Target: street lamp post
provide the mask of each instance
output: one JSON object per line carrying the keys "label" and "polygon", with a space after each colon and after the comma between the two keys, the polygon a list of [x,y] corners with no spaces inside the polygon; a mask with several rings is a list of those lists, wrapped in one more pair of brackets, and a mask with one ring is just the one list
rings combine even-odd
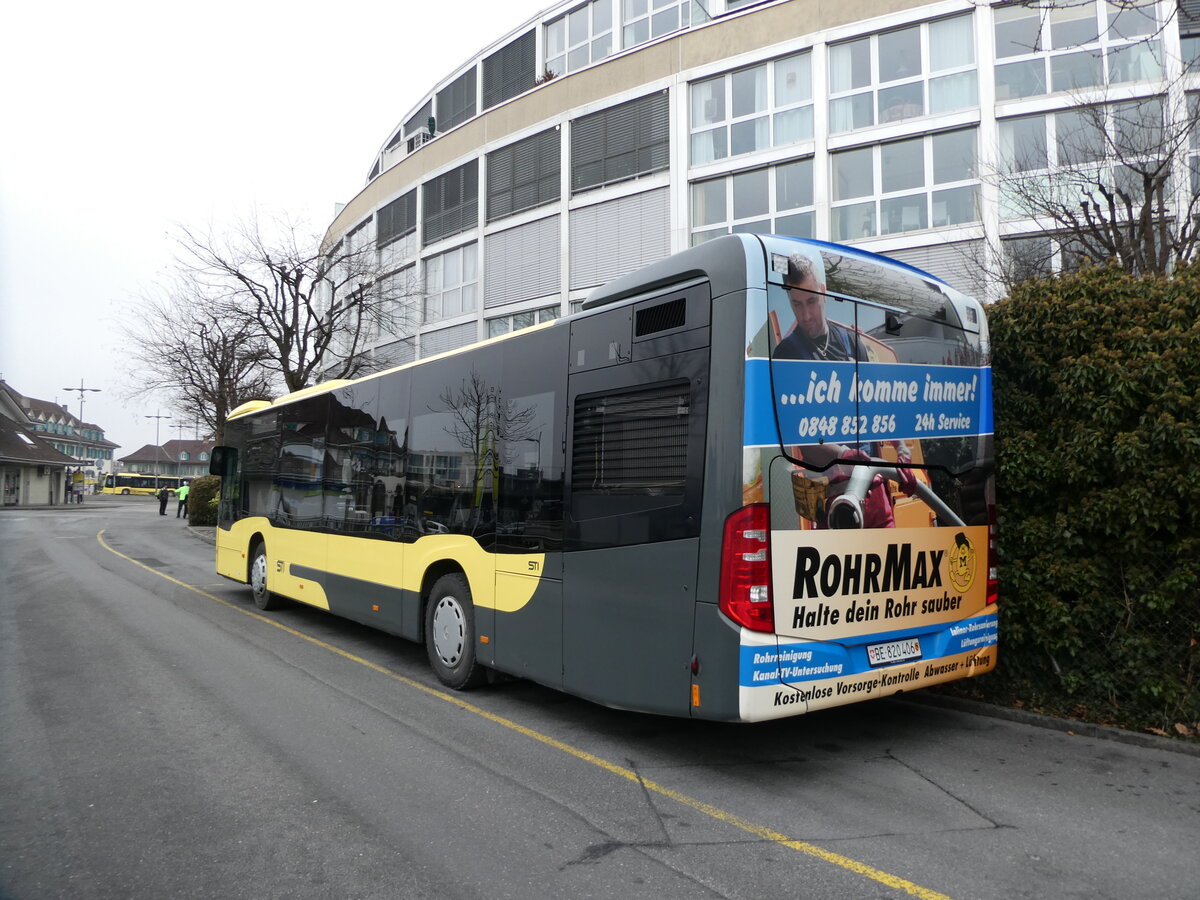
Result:
{"label": "street lamp post", "polygon": [[[66,387],[62,390],[69,392],[77,392],[79,395],[79,428],[77,444],[79,456],[78,459],[79,471],[82,472],[84,455],[82,430],[84,422],[83,416],[84,398],[85,393],[90,392],[100,392],[101,389],[86,387],[84,385],[84,381],[81,377],[81,381],[79,387]],[[82,494],[80,494],[78,499],[82,499]],[[80,487],[82,492],[82,483]]]}
{"label": "street lamp post", "polygon": [[155,486],[157,489],[159,477],[159,468],[161,453],[160,430],[161,420],[172,418],[170,414],[163,414],[157,413],[154,415],[144,415],[145,418],[152,418],[156,420],[156,435]]}

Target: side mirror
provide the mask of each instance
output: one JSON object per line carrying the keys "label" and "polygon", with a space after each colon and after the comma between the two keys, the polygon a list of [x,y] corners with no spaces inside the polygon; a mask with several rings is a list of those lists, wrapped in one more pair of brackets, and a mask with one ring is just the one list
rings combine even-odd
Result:
{"label": "side mirror", "polygon": [[217,446],[212,449],[209,462],[209,474],[221,476],[227,472],[236,458],[236,448],[224,446]]}

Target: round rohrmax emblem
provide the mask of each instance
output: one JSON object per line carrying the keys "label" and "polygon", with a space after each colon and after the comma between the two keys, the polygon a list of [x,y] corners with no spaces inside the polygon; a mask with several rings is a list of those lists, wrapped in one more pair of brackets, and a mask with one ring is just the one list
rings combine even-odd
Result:
{"label": "round rohrmax emblem", "polygon": [[970,588],[975,580],[976,566],[976,552],[972,543],[964,532],[958,532],[955,537],[954,542],[949,551],[947,560],[948,576],[951,583],[958,592],[965,594]]}

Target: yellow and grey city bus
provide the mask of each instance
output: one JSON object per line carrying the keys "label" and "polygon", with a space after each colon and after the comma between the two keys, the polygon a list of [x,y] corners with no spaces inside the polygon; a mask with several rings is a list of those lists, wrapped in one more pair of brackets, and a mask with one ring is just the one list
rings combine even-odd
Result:
{"label": "yellow and grey city bus", "polygon": [[723,237],[669,257],[594,291],[575,315],[357,380],[333,382],[234,410],[211,467],[222,478],[215,564],[220,575],[249,584],[256,604],[265,610],[287,598],[423,643],[438,679],[455,690],[477,685],[494,669],[612,706],[681,716],[748,721],[786,716],[980,674],[996,666],[997,632],[991,391],[987,330],[982,307],[936,278],[900,263],[842,246],[783,237],[740,234]]}
{"label": "yellow and grey city bus", "polygon": [[163,486],[175,492],[182,483],[188,483],[191,479],[172,476],[136,473],[105,474],[97,493],[127,495],[133,494],[150,496],[156,494]]}

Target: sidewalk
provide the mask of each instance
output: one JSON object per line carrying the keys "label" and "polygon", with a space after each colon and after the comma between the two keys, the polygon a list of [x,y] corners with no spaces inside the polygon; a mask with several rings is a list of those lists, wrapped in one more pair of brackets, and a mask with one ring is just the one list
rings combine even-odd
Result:
{"label": "sidewalk", "polygon": [[929,690],[923,690],[892,696],[895,701],[939,707],[1023,724],[1064,733],[1073,736],[1087,737],[1151,749],[1200,757],[1200,743],[1186,739],[1170,738],[1072,719],[1060,718],[1046,714],[942,694]]}
{"label": "sidewalk", "polygon": [[188,525],[186,531],[191,535],[210,544],[215,544],[215,534],[216,528],[212,526],[194,526]]}
{"label": "sidewalk", "polygon": [[[19,504],[0,507],[0,515],[8,513],[92,513],[112,510],[115,506],[139,502],[144,499],[146,510],[151,511],[158,503],[154,498],[138,498],[133,500],[105,495],[90,495],[80,504],[32,505]],[[215,544],[215,526],[195,526],[187,525],[186,532],[210,544]],[[169,510],[167,514],[168,518],[178,518]]]}
{"label": "sidewalk", "polygon": [[0,508],[0,513],[15,512],[27,513],[32,512],[59,512],[92,511],[107,508],[106,501],[90,498],[81,504],[31,505],[20,504],[16,505],[6,505]]}

